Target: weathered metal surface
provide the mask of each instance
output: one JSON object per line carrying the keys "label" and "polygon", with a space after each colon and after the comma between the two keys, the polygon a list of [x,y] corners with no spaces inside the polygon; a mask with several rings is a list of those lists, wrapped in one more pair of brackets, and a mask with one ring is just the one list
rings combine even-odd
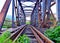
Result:
{"label": "weathered metal surface", "polygon": [[17,40],[15,39],[19,39],[18,38],[21,34],[25,28],[26,25],[23,25],[21,26],[15,29],[17,30],[9,36],[4,42],[5,43],[6,43],[6,40],[7,42],[10,38],[13,42],[11,43],[13,43]]}
{"label": "weathered metal surface", "polygon": [[21,0],[18,0],[19,4],[21,7],[22,12],[24,16],[24,25],[26,22],[26,16],[21,3]]}
{"label": "weathered metal surface", "polygon": [[39,2],[38,0],[38,6],[37,4],[38,8],[38,19],[39,26],[40,28],[41,19],[42,21],[41,17],[42,13],[41,15],[41,1]]}
{"label": "weathered metal surface", "polygon": [[12,0],[12,28],[16,27],[15,26],[14,19],[14,8],[15,4],[14,0]]}
{"label": "weathered metal surface", "polygon": [[[37,30],[36,28],[30,25],[22,25],[22,26],[20,26],[20,27],[16,28],[16,31],[14,30],[15,32],[10,35],[10,37],[7,38],[6,40],[3,42],[6,43],[6,41],[7,41],[10,39],[13,41],[12,43],[15,43],[18,38],[25,33],[31,40],[30,41],[33,41],[33,42],[31,42],[32,43],[34,42],[34,43],[55,43],[42,34],[40,31]],[[34,39],[35,39],[35,40]],[[34,40],[34,41],[33,40]]]}
{"label": "weathered metal surface", "polygon": [[[38,0],[36,2],[34,7],[32,13],[31,13],[31,23],[32,25],[36,25],[36,19],[33,19],[37,17],[34,15],[39,14],[34,11],[39,10],[35,8],[37,7]],[[35,17],[33,18],[33,17]]]}
{"label": "weathered metal surface", "polygon": [[31,28],[32,33],[33,33],[36,38],[38,43],[44,43],[42,39],[38,36],[36,32]]}
{"label": "weathered metal surface", "polygon": [[42,39],[43,41],[44,39],[44,43],[55,43],[49,39],[39,31],[34,27],[32,25],[33,30],[35,30],[35,31]]}
{"label": "weathered metal surface", "polygon": [[47,4],[46,8],[47,12],[47,18],[45,19],[50,20],[50,14],[51,16],[50,11],[51,0],[49,1],[47,0]]}
{"label": "weathered metal surface", "polygon": [[0,13],[0,29],[1,29],[5,19],[9,6],[11,2],[11,0],[6,0],[6,1]]}
{"label": "weathered metal surface", "polygon": [[57,7],[56,5],[57,9],[57,13],[58,17],[58,22],[60,22],[60,0],[56,0]]}

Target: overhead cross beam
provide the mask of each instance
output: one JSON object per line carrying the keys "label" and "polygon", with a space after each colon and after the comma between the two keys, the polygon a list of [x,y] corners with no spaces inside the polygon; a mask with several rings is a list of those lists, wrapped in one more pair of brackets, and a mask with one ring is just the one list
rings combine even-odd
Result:
{"label": "overhead cross beam", "polygon": [[37,0],[20,0],[25,2],[28,1],[35,2]]}
{"label": "overhead cross beam", "polygon": [[23,8],[29,7],[27,8],[33,8],[35,6],[23,6]]}

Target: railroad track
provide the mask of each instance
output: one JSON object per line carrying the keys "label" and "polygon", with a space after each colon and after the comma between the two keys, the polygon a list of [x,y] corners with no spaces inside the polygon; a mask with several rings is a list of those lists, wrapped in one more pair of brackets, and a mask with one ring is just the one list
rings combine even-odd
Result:
{"label": "railroad track", "polygon": [[[32,25],[31,28],[32,31],[36,37],[36,38],[38,42],[39,43],[55,43],[49,39],[39,31],[34,27]],[[35,32],[33,32],[33,31],[34,31]],[[38,39],[39,39],[39,40],[38,41]]]}
{"label": "railroad track", "polygon": [[14,33],[12,33],[10,37],[9,37],[3,42],[6,43],[6,40],[7,42],[10,38],[13,42],[11,43],[15,43],[18,38],[23,34],[25,34],[31,39],[30,42],[31,43],[55,43],[49,39],[45,36],[39,31],[34,27],[30,25],[26,25],[22,26],[22,27],[17,29]]}
{"label": "railroad track", "polygon": [[[10,35],[11,36],[7,38],[4,42],[5,43],[6,43],[6,40],[7,42],[10,38],[13,42],[11,43],[15,43],[15,42],[17,39],[21,34],[25,28],[26,25],[25,25],[21,26],[22,27],[15,29],[17,30],[13,30],[16,31]],[[13,32],[12,30],[11,32]],[[9,30],[8,29],[8,31],[9,31]]]}
{"label": "railroad track", "polygon": [[20,28],[21,28],[26,25],[27,24],[14,28],[10,28],[5,30],[1,30],[0,33],[1,34],[6,31],[6,30],[11,32],[12,33],[13,33],[19,29]]}

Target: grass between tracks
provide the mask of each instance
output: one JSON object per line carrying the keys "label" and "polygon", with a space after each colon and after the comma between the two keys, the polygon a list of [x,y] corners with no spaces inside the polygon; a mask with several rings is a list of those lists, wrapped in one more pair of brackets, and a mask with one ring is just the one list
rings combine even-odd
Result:
{"label": "grass between tracks", "polygon": [[27,20],[26,24],[30,24],[29,20],[28,22]]}
{"label": "grass between tracks", "polygon": [[[24,34],[25,35],[20,36],[16,41],[15,43],[30,43],[30,39]],[[4,41],[12,34],[8,31],[5,31],[5,33],[4,31],[0,37],[0,43],[4,43]],[[13,42],[10,38],[7,42],[6,40],[6,43],[12,43]]]}
{"label": "grass between tracks", "polygon": [[56,43],[60,43],[60,26],[55,26],[57,27],[51,28],[46,30],[44,34],[49,38]]}
{"label": "grass between tracks", "polygon": [[[12,34],[8,31],[7,31],[3,32],[3,33],[0,37],[0,43],[4,43],[4,41]],[[13,41],[9,39],[6,43],[11,43]]]}
{"label": "grass between tracks", "polygon": [[16,43],[30,43],[30,39],[29,39],[25,34],[21,36],[17,39]]}

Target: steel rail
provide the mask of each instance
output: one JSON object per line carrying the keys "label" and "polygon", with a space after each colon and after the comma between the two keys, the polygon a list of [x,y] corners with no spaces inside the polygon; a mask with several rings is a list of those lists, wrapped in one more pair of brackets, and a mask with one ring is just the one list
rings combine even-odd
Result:
{"label": "steel rail", "polygon": [[55,43],[52,41],[48,38],[35,28],[36,27],[31,26],[36,32],[45,42],[46,43]]}
{"label": "steel rail", "polygon": [[5,43],[10,39],[14,41],[15,39],[16,41],[16,37],[20,34],[20,32],[25,29],[23,28],[27,25],[25,25],[20,28],[15,32],[10,35],[11,36],[7,38],[4,42]]}
{"label": "steel rail", "polygon": [[36,38],[38,43],[45,43],[43,41],[37,34],[32,28],[33,27],[30,28],[32,32]]}
{"label": "steel rail", "polygon": [[[44,35],[34,27],[30,25],[28,25],[29,29],[30,28],[35,37],[37,41],[37,43],[55,43],[52,41]],[[11,43],[15,43],[16,41],[19,37],[20,35],[21,37],[21,35],[24,31],[27,26],[27,25],[23,26],[16,31],[12,34],[11,35],[11,36],[7,38],[4,42],[5,43],[6,43],[6,40],[7,42],[10,38],[13,42]]]}
{"label": "steel rail", "polygon": [[19,37],[22,33],[24,31],[25,27],[23,28],[22,29],[17,36],[13,41],[12,43],[16,43],[15,42]]}

